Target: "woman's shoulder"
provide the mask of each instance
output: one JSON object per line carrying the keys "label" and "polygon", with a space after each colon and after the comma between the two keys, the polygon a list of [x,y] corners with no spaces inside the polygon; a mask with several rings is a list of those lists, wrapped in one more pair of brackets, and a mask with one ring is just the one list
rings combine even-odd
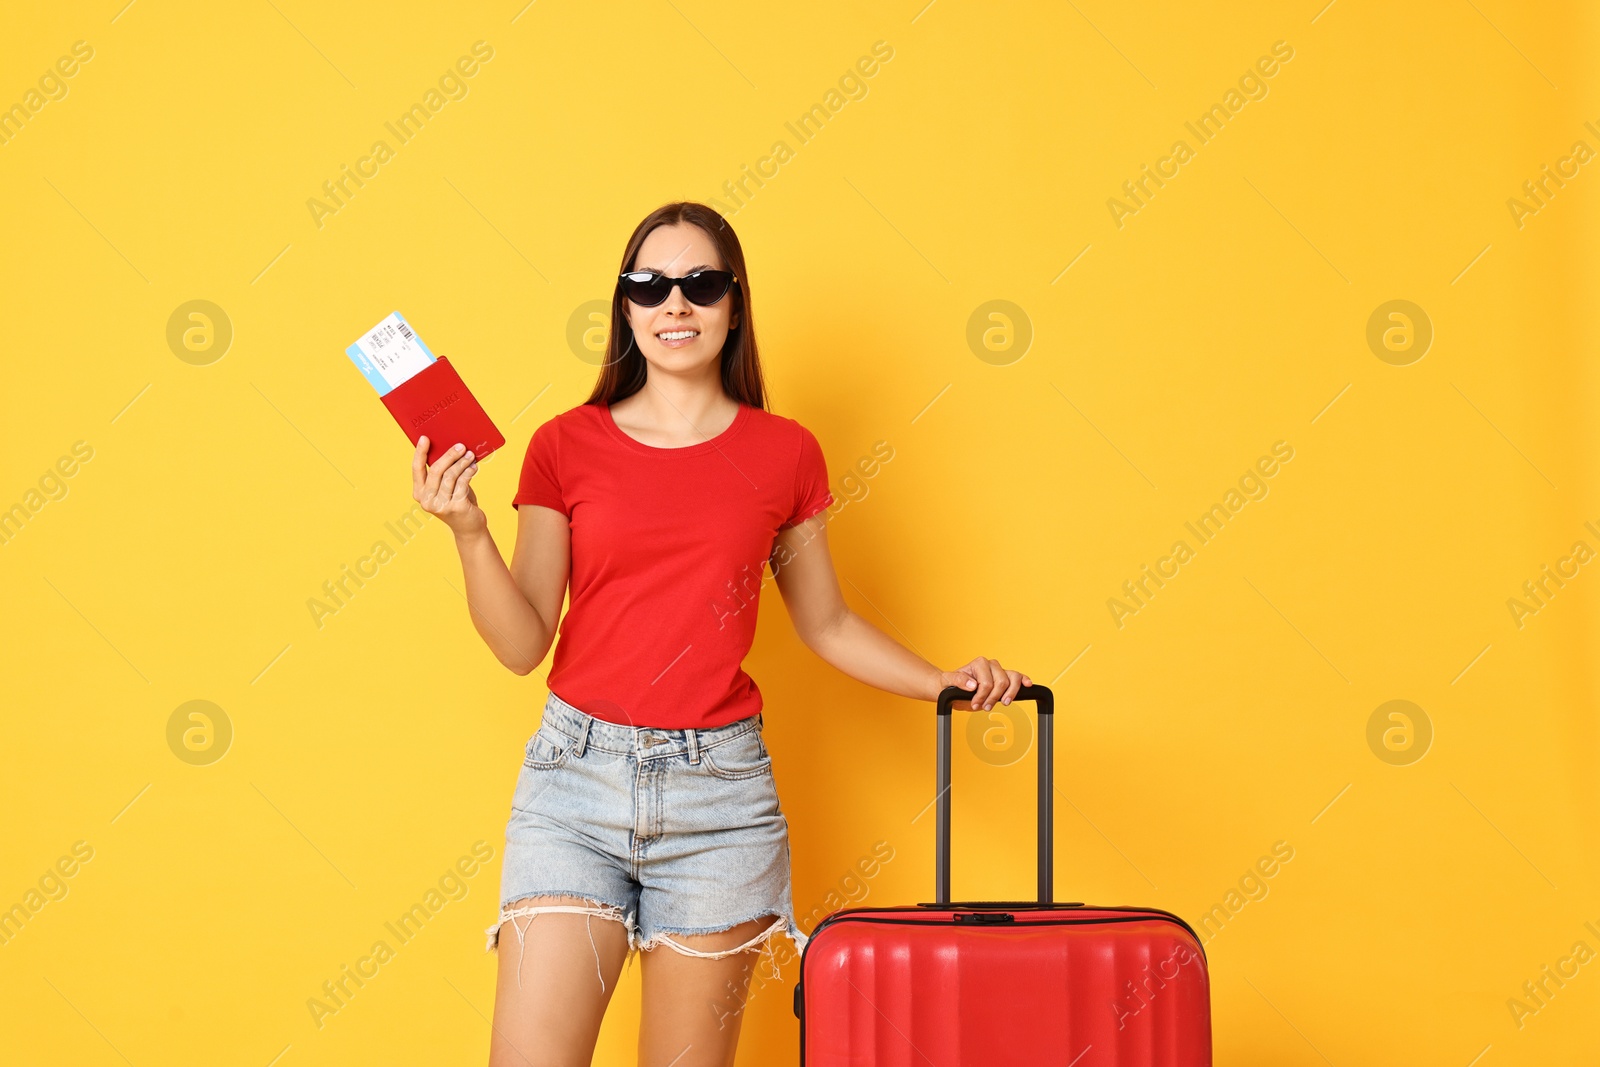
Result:
{"label": "woman's shoulder", "polygon": [[581,403],[549,417],[535,429],[535,433],[554,434],[558,433],[565,434],[577,430],[591,428],[598,425],[598,415],[604,411],[600,405]]}
{"label": "woman's shoulder", "polygon": [[595,416],[595,405],[580,404],[547,418],[531,432],[525,452],[525,462],[534,462],[536,457],[542,457],[550,464],[565,450],[576,448],[581,451],[587,439],[592,440],[592,435],[600,428]]}
{"label": "woman's shoulder", "polygon": [[750,409],[752,425],[769,436],[793,442],[809,437],[814,438],[812,432],[796,419],[785,416],[751,405]]}

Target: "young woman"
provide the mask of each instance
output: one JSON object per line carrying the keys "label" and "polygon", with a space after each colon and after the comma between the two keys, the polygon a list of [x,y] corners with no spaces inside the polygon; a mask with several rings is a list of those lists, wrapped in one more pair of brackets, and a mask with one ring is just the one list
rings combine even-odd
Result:
{"label": "young woman", "polygon": [[962,707],[1007,704],[1030,678],[983,656],[949,672],[925,661],[851,611],[841,596],[823,529],[832,500],[819,443],[799,422],[768,413],[753,324],[751,287],[740,243],[725,219],[705,205],[673,202],[647,215],[627,242],[613,299],[605,365],[588,400],[540,425],[528,446],[516,495],[517,541],[508,569],[471,487],[476,458],[457,444],[429,467],[425,437],[413,457],[414,498],[451,528],[461,557],[472,623],[499,660],[520,676],[535,670],[550,648],[570,585],[540,727],[527,744],[508,823],[499,921],[488,932],[491,949],[515,939],[517,952],[500,951],[490,1067],[588,1064],[622,964],[639,951],[644,991],[638,1062],[658,1067],[732,1064],[751,967],[770,935],[781,931],[803,948],[791,901],[788,834],[762,737],[762,694],[740,666],[753,641],[763,564],[769,564],[799,637],[817,656],[860,682],[930,703],[948,685],[972,690]]}

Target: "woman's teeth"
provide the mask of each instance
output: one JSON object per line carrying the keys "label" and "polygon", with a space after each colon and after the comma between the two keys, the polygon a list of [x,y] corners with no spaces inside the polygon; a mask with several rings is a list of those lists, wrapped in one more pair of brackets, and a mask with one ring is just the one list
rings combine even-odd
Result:
{"label": "woman's teeth", "polygon": [[689,331],[674,331],[658,333],[657,335],[660,340],[667,341],[685,340],[698,336],[698,331],[687,330]]}

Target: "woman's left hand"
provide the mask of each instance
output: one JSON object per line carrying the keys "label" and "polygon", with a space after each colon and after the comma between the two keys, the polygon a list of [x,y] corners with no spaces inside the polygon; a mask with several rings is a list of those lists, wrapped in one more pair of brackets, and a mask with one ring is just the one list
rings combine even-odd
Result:
{"label": "woman's left hand", "polygon": [[970,700],[953,702],[952,707],[958,710],[988,710],[994,703],[1009,704],[1022,685],[1033,685],[1030,678],[1020,671],[1004,669],[998,660],[979,657],[962,667],[941,674],[940,689],[953,686],[971,690]]}

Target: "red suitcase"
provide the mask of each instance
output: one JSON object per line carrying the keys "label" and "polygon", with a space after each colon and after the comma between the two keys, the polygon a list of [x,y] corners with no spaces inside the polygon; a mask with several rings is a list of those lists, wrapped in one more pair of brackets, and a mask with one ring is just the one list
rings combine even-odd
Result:
{"label": "red suitcase", "polygon": [[938,696],[936,903],[894,907],[844,909],[818,923],[804,950],[795,995],[803,1067],[951,1067],[1052,1064],[1061,1067],[1208,1067],[1212,1064],[1208,964],[1195,931],[1178,916],[1158,909],[1052,902],[1053,696],[1048,687],[1023,687],[1014,699],[1036,701],[1038,717],[1038,901],[949,902],[951,704],[969,696],[956,686]]}

